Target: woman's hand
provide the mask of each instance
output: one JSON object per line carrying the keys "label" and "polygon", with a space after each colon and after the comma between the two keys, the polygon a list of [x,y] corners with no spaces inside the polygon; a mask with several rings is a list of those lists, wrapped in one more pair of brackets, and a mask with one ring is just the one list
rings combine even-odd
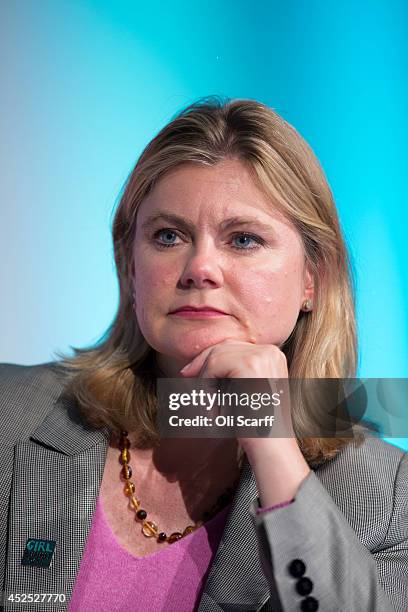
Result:
{"label": "woman's hand", "polygon": [[[282,395],[286,395],[280,405],[280,410],[275,407],[275,420],[273,428],[279,428],[279,420],[282,420],[285,437],[251,438],[238,438],[238,442],[242,446],[255,473],[262,505],[267,506],[292,499],[300,483],[311,471],[300,450],[293,432],[290,405],[289,385],[287,384]],[[288,371],[286,358],[283,352],[275,345],[263,345],[231,339],[227,339],[204,350],[179,372],[185,377],[212,378],[239,378],[288,379]]]}
{"label": "woman's hand", "polygon": [[[283,352],[275,345],[263,345],[231,339],[227,339],[215,345],[206,348],[181,370],[181,374],[186,377],[211,378],[242,378],[283,379],[288,382],[288,372],[286,358]],[[273,427],[275,431],[280,430],[285,437],[293,437],[294,435],[291,418],[289,384],[283,384],[280,407],[275,407],[275,419]],[[272,449],[278,436],[274,433],[275,438],[238,438],[239,442],[248,456],[258,449]],[[255,384],[254,392],[258,391]]]}
{"label": "woman's hand", "polygon": [[269,344],[265,345],[251,343],[246,341],[240,341],[233,339],[227,339],[205,349],[180,371],[186,377],[213,378],[288,378],[288,372],[286,358],[277,346]]}

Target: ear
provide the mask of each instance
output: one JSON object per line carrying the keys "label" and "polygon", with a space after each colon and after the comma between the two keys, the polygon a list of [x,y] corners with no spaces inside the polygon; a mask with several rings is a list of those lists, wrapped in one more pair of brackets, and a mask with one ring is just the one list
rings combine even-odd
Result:
{"label": "ear", "polygon": [[135,277],[135,268],[133,258],[130,263],[129,270],[129,289],[131,296],[132,301],[133,299],[133,304],[135,304],[136,303],[134,291]]}
{"label": "ear", "polygon": [[135,267],[133,258],[132,258],[129,269],[130,271],[130,279],[132,283],[134,283],[135,277]]}
{"label": "ear", "polygon": [[312,272],[308,263],[306,261],[305,265],[304,280],[304,286],[302,298],[302,304],[305,299],[310,299],[313,303],[314,293],[314,276]]}

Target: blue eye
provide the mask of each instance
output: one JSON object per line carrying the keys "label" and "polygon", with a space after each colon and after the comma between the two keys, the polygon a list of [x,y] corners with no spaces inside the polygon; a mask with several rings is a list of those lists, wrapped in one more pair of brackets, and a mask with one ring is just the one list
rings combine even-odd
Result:
{"label": "blue eye", "polygon": [[[154,235],[154,237],[158,236],[162,234],[170,235],[177,236],[177,234],[173,231],[169,229],[165,229],[163,230],[158,230]],[[157,246],[163,248],[175,246],[175,244],[174,243],[170,243],[156,242]]]}
{"label": "blue eye", "polygon": [[[250,240],[258,244],[259,245],[263,244],[263,240],[259,237],[244,233],[240,233],[234,235],[233,239],[244,237],[245,240]],[[241,247],[235,247],[233,248],[238,248],[238,250],[251,250],[256,249],[259,247],[257,246],[253,246],[249,248],[245,248],[245,244],[243,246],[241,242]]]}

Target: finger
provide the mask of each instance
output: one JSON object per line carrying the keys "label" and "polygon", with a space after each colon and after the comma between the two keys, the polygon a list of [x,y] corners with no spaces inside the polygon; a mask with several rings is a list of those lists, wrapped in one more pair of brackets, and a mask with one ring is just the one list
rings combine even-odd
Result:
{"label": "finger", "polygon": [[180,375],[188,377],[193,377],[198,376],[208,356],[215,347],[224,344],[233,342],[242,344],[242,343],[232,338],[228,338],[224,340],[205,349],[193,359],[190,363],[185,366],[180,371]]}
{"label": "finger", "polygon": [[194,377],[198,375],[202,368],[209,353],[213,350],[213,346],[208,347],[193,359],[190,363],[185,366],[180,371],[180,375],[188,377]]}

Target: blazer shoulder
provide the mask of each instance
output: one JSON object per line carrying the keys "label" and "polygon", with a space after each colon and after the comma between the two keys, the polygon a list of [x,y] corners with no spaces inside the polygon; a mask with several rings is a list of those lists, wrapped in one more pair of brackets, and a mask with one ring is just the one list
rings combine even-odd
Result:
{"label": "blazer shoulder", "polygon": [[343,455],[340,452],[340,456],[345,462],[350,461],[357,462],[359,466],[363,467],[368,470],[374,470],[377,475],[381,478],[381,474],[378,470],[379,466],[382,465],[384,470],[391,470],[392,472],[398,469],[398,464],[406,453],[403,449],[375,435],[366,434],[362,443],[353,442],[345,447]]}
{"label": "blazer shoulder", "polygon": [[2,424],[1,431],[1,438],[8,446],[13,445],[20,439],[29,437],[30,433],[42,422],[54,405],[64,388],[64,379],[58,368],[58,362],[53,361],[34,365],[26,365],[11,363],[0,363],[0,416]]}
{"label": "blazer shoulder", "polygon": [[317,474],[323,481],[331,481],[335,475],[337,483],[354,483],[360,490],[366,486],[376,490],[387,489],[393,486],[401,463],[408,453],[404,450],[376,436],[366,435],[361,444],[354,441],[343,448],[335,458],[318,468]]}
{"label": "blazer shoulder", "polygon": [[363,542],[373,550],[385,540],[393,513],[399,510],[396,506],[402,497],[401,491],[407,488],[407,478],[408,456],[407,452],[398,447],[372,435],[367,435],[362,443],[358,445],[354,441],[346,446],[335,458],[329,461],[317,470],[316,474],[337,505],[347,518],[354,529],[361,533]]}

